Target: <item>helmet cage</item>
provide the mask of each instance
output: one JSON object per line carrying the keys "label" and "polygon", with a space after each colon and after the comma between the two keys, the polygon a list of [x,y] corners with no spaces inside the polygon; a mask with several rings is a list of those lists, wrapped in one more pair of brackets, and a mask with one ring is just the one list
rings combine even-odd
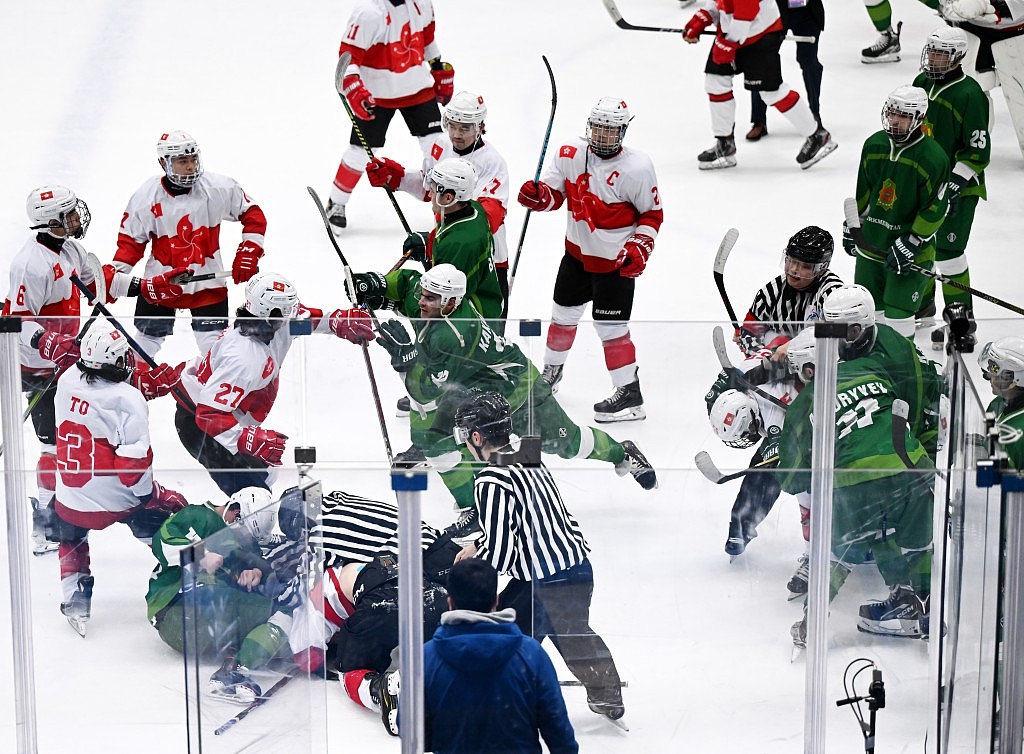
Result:
{"label": "helmet cage", "polygon": [[1010,336],[986,344],[979,355],[978,362],[981,368],[983,377],[990,382],[994,392],[1001,393],[1014,388],[1024,388],[1024,339]]}
{"label": "helmet cage", "polygon": [[586,138],[591,150],[599,156],[606,157],[613,155],[620,151],[630,121],[632,117],[625,102],[609,97],[602,97],[592,109],[587,121]]}
{"label": "helmet cage", "polygon": [[59,229],[63,230],[65,236],[80,239],[85,236],[91,221],[91,214],[86,203],[77,197],[73,191],[63,186],[52,185],[38,188],[32,191],[27,199],[26,206],[31,223],[30,230],[44,231],[58,237],[53,231]]}
{"label": "helmet cage", "polygon": [[755,401],[746,394],[736,390],[726,390],[716,399],[709,416],[715,435],[727,446],[739,449],[749,448],[761,440],[761,418],[759,409]]}
{"label": "helmet cage", "polygon": [[[196,141],[190,134],[180,130],[163,134],[157,144],[158,159],[164,170],[167,180],[174,185],[183,188],[190,188],[197,182],[203,171],[201,152]],[[195,170],[191,173],[179,173],[174,170],[176,158],[195,157]]]}
{"label": "helmet cage", "polygon": [[920,128],[927,112],[928,104],[927,96],[923,89],[916,87],[906,86],[899,88],[890,94],[882,108],[881,115],[882,127],[893,142],[897,144],[901,144],[909,140]]}
{"label": "helmet cage", "polygon": [[126,337],[119,330],[101,325],[94,325],[83,337],[80,346],[81,353],[78,364],[81,371],[87,375],[100,377],[111,382],[122,382],[130,379],[134,373],[136,366],[135,354],[129,345]]}
{"label": "helmet cage", "polygon": [[966,36],[959,28],[944,26],[932,33],[928,38],[922,50],[920,61],[920,68],[929,79],[938,80],[943,78],[958,67],[966,56],[968,49],[968,42]]}

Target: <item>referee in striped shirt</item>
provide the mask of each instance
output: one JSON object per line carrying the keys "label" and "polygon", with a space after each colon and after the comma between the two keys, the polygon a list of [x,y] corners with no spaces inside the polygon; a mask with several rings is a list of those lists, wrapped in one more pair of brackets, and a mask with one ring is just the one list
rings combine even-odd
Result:
{"label": "referee in striped shirt", "polygon": [[587,556],[590,549],[575,518],[567,511],[552,475],[537,457],[523,462],[509,445],[512,426],[509,403],[496,391],[472,395],[456,412],[456,440],[467,445],[475,460],[488,464],[475,473],[474,496],[482,531],[480,539],[460,552],[458,559],[475,556],[490,562],[497,571],[512,578],[499,597],[498,609],[514,608],[519,629],[540,641],[550,637],[567,666],[587,690],[589,708],[615,721],[624,715],[619,676],[613,658],[604,640],[589,626],[589,613],[594,584],[592,567]]}

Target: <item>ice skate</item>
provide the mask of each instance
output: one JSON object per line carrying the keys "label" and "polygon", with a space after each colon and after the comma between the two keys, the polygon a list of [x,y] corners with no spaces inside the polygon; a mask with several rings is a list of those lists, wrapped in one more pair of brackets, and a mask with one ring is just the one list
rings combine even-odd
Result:
{"label": "ice skate", "polygon": [[336,233],[347,226],[347,222],[344,205],[338,205],[329,200],[325,209],[329,224],[332,226],[332,231]]}
{"label": "ice skate", "polygon": [[906,585],[900,585],[891,590],[889,597],[884,601],[877,601],[864,604],[860,606],[857,626],[860,631],[878,635],[911,638],[920,638],[922,634],[921,626],[922,620],[927,621],[924,606],[911,587]]}
{"label": "ice skate", "polygon": [[381,675],[379,680],[380,686],[378,693],[380,704],[381,717],[383,726],[391,736],[399,736],[398,710],[400,691],[400,670],[396,669],[387,672]]}
{"label": "ice skate", "polygon": [[643,406],[643,401],[638,378],[630,384],[617,388],[611,397],[595,404],[594,403],[595,421],[599,423],[608,423],[625,421],[641,420],[647,418]]}
{"label": "ice skate", "polygon": [[894,31],[891,27],[881,33],[878,39],[870,46],[862,50],[862,62],[867,64],[897,62],[900,60],[900,33],[903,22],[899,22]]}
{"label": "ice skate", "polygon": [[34,555],[42,555],[58,550],[59,542],[49,541],[46,537],[46,531],[50,524],[53,514],[51,509],[43,507],[41,508],[37,499],[33,497],[30,501],[33,514],[32,545],[32,551]]}
{"label": "ice skate", "polygon": [[806,648],[807,635],[806,608],[801,619],[792,625],[790,630],[793,647],[791,655],[791,662],[795,661],[802,655]]}
{"label": "ice skate", "polygon": [[630,730],[623,719],[625,709],[620,699],[618,702],[605,702],[588,699],[588,706],[594,712],[604,717],[615,726],[624,731]]}
{"label": "ice skate", "polygon": [[809,557],[806,553],[798,558],[798,567],[788,582],[787,587],[790,601],[797,599],[806,595],[808,590]]}
{"label": "ice skate", "polygon": [[637,482],[644,490],[652,490],[658,487],[656,472],[643,454],[632,441],[626,440],[621,443],[625,454],[623,460],[614,467],[618,476],[632,475]]}
{"label": "ice skate", "polygon": [[412,445],[406,450],[394,455],[393,460],[393,467],[400,469],[428,469],[430,466],[428,461],[422,450],[417,445]]}
{"label": "ice skate", "polygon": [[262,695],[262,691],[259,685],[252,680],[249,670],[243,666],[239,665],[234,657],[228,657],[217,671],[210,676],[208,687],[208,692],[211,696],[242,705],[249,705]]}
{"label": "ice skate", "polygon": [[464,547],[474,542],[481,533],[478,510],[475,507],[463,508],[457,521],[447,527],[444,531],[451,535],[452,541],[461,546]]}
{"label": "ice skate", "polygon": [[728,537],[724,547],[727,556],[728,554],[731,562],[745,551],[748,540],[744,533],[742,524],[735,521],[730,522]]}
{"label": "ice skate", "polygon": [[818,126],[814,133],[807,137],[798,154],[796,160],[802,169],[807,169],[823,159],[837,148],[837,144],[831,137],[830,133],[823,126]]}
{"label": "ice skate", "polygon": [[562,379],[564,365],[554,365],[546,364],[543,369],[542,378],[550,386],[552,394],[557,393],[558,386]]}
{"label": "ice skate", "polygon": [[737,163],[735,155],[736,151],[734,135],[727,136],[716,136],[716,143],[698,155],[698,169],[707,170],[734,167]]}
{"label": "ice skate", "polygon": [[78,583],[78,588],[72,595],[68,601],[61,603],[60,610],[74,630],[82,637],[86,637],[86,628],[91,612],[91,601],[94,583],[94,576],[80,576]]}
{"label": "ice skate", "polygon": [[408,417],[411,409],[411,404],[409,396],[404,396],[398,400],[396,404],[396,417],[401,418]]}

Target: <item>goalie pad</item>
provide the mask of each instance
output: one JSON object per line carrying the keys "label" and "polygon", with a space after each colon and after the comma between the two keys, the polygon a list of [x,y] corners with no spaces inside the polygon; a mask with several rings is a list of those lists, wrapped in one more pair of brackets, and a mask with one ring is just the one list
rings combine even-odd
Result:
{"label": "goalie pad", "polygon": [[1024,36],[1014,36],[992,44],[991,49],[996,65],[996,71],[1011,118],[1020,151],[1024,156]]}

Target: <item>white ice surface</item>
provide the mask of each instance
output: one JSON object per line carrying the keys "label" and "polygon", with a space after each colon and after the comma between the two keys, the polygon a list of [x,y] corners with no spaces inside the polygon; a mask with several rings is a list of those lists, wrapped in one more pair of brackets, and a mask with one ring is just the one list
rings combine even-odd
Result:
{"label": "white ice surface", "polygon": [[[437,0],[439,43],[456,70],[456,87],[483,92],[489,108],[488,135],[509,160],[513,187],[533,176],[549,106],[548,82],[539,56],[546,53],[558,79],[559,100],[549,155],[562,139],[582,132],[589,107],[601,95],[622,96],[636,115],[626,140],[654,156],[666,218],[647,272],[639,282],[633,321],[649,419],[611,432],[637,441],[661,472],[661,490],[648,494],[595,463],[551,463],[593,547],[596,582],[592,623],[610,644],[623,677],[630,733],[622,735],[587,710],[582,689],[566,689],[568,707],[584,752],[793,752],[801,749],[804,662],[790,663],[789,625],[800,616],[798,604],[785,602],[785,586],[802,546],[793,499],[783,496],[747,553],[730,566],[722,550],[735,485],[713,487],[693,470],[693,454],[706,448],[724,468],[742,468],[747,456],[713,443],[701,400],[717,369],[710,343],[711,326],[726,318],[710,273],[717,244],[729,226],[741,231],[725,278],[740,315],[758,286],[777,273],[781,250],[792,231],[813,222],[839,235],[843,199],[853,193],[860,144],[877,127],[885,94],[914,77],[921,44],[938,19],[923,6],[909,0],[893,3],[903,26],[904,61],[894,65],[864,66],[858,54],[876,35],[860,2],[830,3],[821,54],[825,67],[822,115],[840,149],[807,172],[793,161],[803,140],[778,113],[769,114],[769,138],[746,144],[748,99],[738,88],[738,168],[699,173],[694,156],[712,142],[701,71],[708,46],[687,47],[674,35],[617,30],[597,0],[490,2]],[[120,215],[131,192],[157,169],[153,146],[161,132],[184,127],[199,138],[206,169],[237,177],[270,220],[263,268],[286,272],[310,305],[342,306],[341,269],[304,187],[313,185],[325,198],[348,135],[347,121],[331,84],[337,48],[351,4],[296,0],[286,3],[55,1],[0,6],[0,99],[4,104],[4,179],[0,184],[0,289],[6,290],[8,264],[27,236],[23,197],[36,185],[65,182],[88,201],[94,219],[85,245],[106,262],[113,254]],[[178,753],[185,750],[182,665],[146,622],[143,594],[154,559],[120,526],[90,536],[97,587],[88,639],[79,639],[60,616],[56,557],[31,562],[39,751]],[[322,337],[309,345],[308,392],[299,391],[301,354],[294,352],[284,369],[286,384],[268,425],[318,446],[325,486],[387,497],[388,478],[361,357],[350,345]],[[873,639],[854,630],[857,604],[885,592],[875,571],[858,569],[833,606],[829,700],[840,699],[842,668],[856,656],[871,657],[887,671],[890,706],[879,714],[879,751],[920,751],[927,724],[926,645]],[[1021,301],[1020,264],[1013,239],[1020,226],[1021,159],[1001,93],[995,92],[990,200],[980,206],[970,247],[973,284],[1002,299]],[[531,218],[511,307],[512,317],[547,317],[565,222],[564,212]],[[350,226],[341,241],[355,270],[388,268],[400,253],[402,231],[384,194],[362,183],[348,207]],[[175,439],[170,402],[151,406],[159,479],[199,503],[217,491]],[[611,392],[596,338],[584,323],[559,397],[578,422],[590,422],[590,404]],[[330,749],[397,750],[373,715],[354,707],[334,685],[327,692]],[[690,15],[673,0],[620,0],[621,11],[634,23],[682,26]],[[863,751],[863,741],[850,714],[829,705],[829,753]],[[282,726],[302,693],[289,689],[238,726]],[[0,751],[14,751],[13,689],[9,681],[0,692]],[[398,120],[384,154],[412,166],[419,151]],[[425,500],[425,517],[442,525],[453,514],[435,476]],[[386,407],[401,391],[381,351],[373,356]],[[173,361],[190,356],[191,336],[184,321],[160,357]],[[803,83],[789,42],[782,48],[786,79],[800,90]],[[428,209],[400,195],[413,227],[428,227]],[[10,632],[0,629],[0,674],[11,679]],[[524,212],[513,203],[507,223],[514,252]],[[388,413],[392,443],[404,449],[408,430]],[[0,578],[0,627],[9,624],[8,581]],[[837,250],[832,269],[852,280],[853,261]],[[221,244],[229,256],[238,241],[238,226],[225,225]],[[985,301],[975,301],[980,319],[1006,314]],[[27,458],[35,459],[35,438],[26,427]],[[295,468],[285,468],[278,488],[293,483]],[[128,319],[132,303],[121,301],[114,311]],[[260,750],[288,750],[268,737]],[[982,323],[982,339],[998,326]],[[303,399],[311,418],[299,420]]]}

